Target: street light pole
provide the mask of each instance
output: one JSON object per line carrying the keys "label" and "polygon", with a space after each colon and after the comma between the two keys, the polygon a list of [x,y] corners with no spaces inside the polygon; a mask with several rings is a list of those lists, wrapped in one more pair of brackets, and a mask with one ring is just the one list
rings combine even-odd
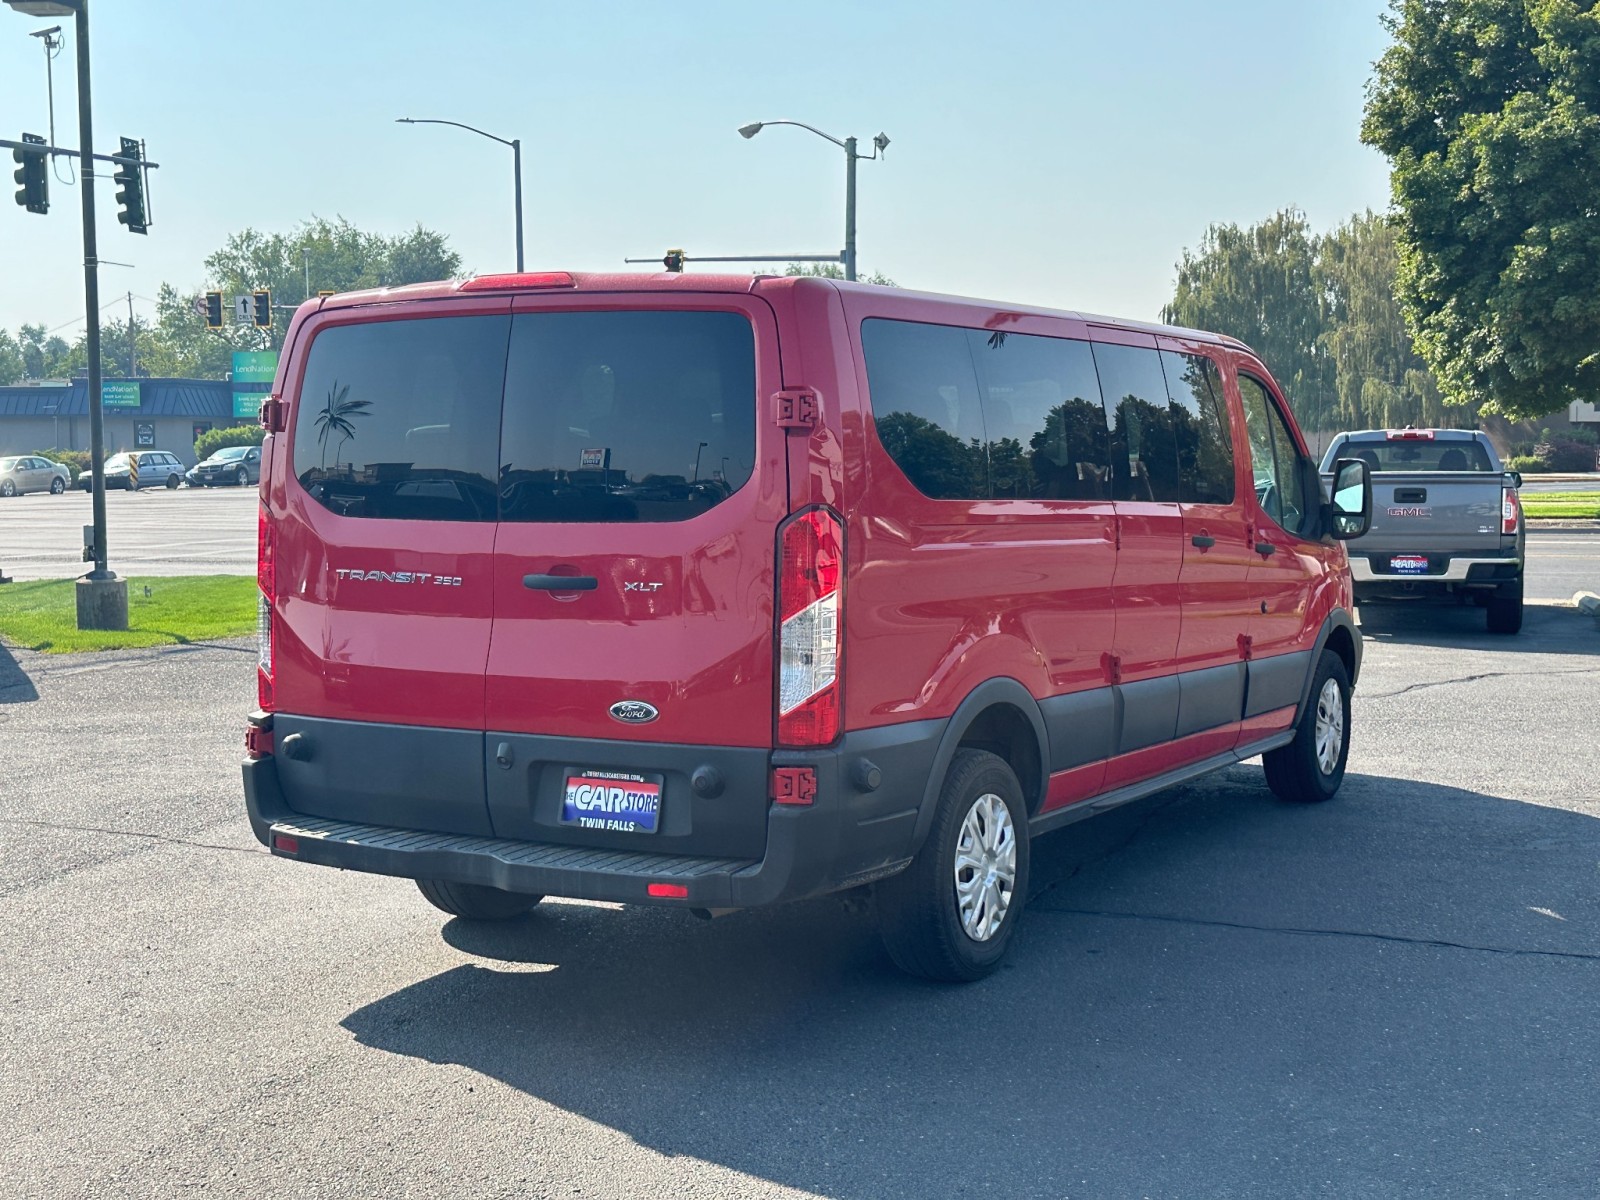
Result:
{"label": "street light pole", "polygon": [[747,139],[752,138],[767,125],[793,125],[811,132],[840,147],[846,153],[847,165],[845,209],[845,244],[843,253],[845,278],[850,281],[857,280],[856,245],[856,163],[861,160],[875,160],[885,151],[890,139],[883,132],[873,138],[874,152],[870,155],[859,155],[857,138],[851,137],[841,140],[802,122],[785,119],[752,123],[738,128],[740,135]]}
{"label": "street light pole", "polygon": [[520,139],[507,140],[472,126],[451,120],[398,118],[395,123],[420,124],[441,124],[463,129],[512,148],[514,157],[514,180],[516,247],[516,270],[520,273],[525,270],[524,257],[522,179]]}

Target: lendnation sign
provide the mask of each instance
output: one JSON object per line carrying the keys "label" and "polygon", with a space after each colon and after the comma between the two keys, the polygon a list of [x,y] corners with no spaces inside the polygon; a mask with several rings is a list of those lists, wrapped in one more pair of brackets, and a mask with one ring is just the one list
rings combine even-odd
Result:
{"label": "lendnation sign", "polygon": [[123,407],[136,408],[140,406],[141,400],[140,384],[138,380],[103,380],[101,387],[101,400],[104,407]]}
{"label": "lendnation sign", "polygon": [[261,406],[268,393],[268,389],[275,375],[278,363],[278,351],[237,351],[233,353],[232,381],[235,386],[232,396],[233,416],[237,418],[255,418],[259,416]]}

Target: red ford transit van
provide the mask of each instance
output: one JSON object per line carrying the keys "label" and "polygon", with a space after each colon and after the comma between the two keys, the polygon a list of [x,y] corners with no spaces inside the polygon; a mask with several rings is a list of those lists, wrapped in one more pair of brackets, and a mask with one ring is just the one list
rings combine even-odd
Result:
{"label": "red ford transit van", "polygon": [[1288,801],[1323,801],[1341,785],[1361,652],[1343,540],[1365,530],[1371,491],[1360,461],[1337,464],[1330,502],[1272,375],[1243,344],[1212,334],[811,278],[539,274],[494,276],[309,300],[294,316],[264,420],[260,521],[259,709],[250,715],[243,786],[254,834],[279,857],[412,878],[435,906],[464,918],[511,917],[546,895],[729,910],[871,886],[888,952],[904,969],[936,979],[972,980],[995,968],[1011,940],[1027,893],[1030,838],[1210,770],[1262,754],[1270,786]]}

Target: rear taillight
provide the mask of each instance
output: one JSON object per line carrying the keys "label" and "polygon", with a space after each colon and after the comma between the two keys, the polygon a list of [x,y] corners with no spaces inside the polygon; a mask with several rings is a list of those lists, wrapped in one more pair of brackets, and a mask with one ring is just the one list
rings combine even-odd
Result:
{"label": "rear taillight", "polygon": [[787,747],[811,747],[831,744],[840,733],[841,713],[840,678],[843,609],[844,535],[840,518],[826,509],[813,509],[792,517],[779,531],[778,611],[779,615],[777,744]]}
{"label": "rear taillight", "polygon": [[1518,531],[1521,517],[1519,496],[1516,489],[1507,487],[1502,489],[1502,527],[1501,531],[1503,535],[1515,535]]}
{"label": "rear taillight", "polygon": [[267,510],[263,507],[258,510],[258,619],[257,630],[258,652],[258,705],[263,711],[272,712],[274,707],[274,632],[276,535],[268,517]]}

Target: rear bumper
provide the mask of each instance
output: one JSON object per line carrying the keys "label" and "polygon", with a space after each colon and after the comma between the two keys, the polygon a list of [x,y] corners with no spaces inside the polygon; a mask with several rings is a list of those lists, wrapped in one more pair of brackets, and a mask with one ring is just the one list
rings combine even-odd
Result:
{"label": "rear bumper", "polygon": [[[297,813],[287,803],[273,756],[243,762],[243,780],[247,811],[255,837],[280,858],[395,876],[466,883],[549,896],[630,903],[666,903],[707,908],[753,907],[829,893],[890,875],[905,867],[913,856],[916,825],[943,722],[922,722],[848,735],[830,751],[773,753],[774,766],[809,766],[816,772],[817,792],[811,805],[768,805],[765,853],[760,859],[724,858],[560,844],[505,838],[421,831]],[[648,895],[652,882],[683,886],[688,895],[664,900]]]}
{"label": "rear bumper", "polygon": [[1502,557],[1452,557],[1440,572],[1415,575],[1382,573],[1375,571],[1367,556],[1352,556],[1350,562],[1352,583],[1411,584],[1461,582],[1481,582],[1488,584],[1499,581],[1503,574],[1512,578],[1521,577],[1521,559]]}

